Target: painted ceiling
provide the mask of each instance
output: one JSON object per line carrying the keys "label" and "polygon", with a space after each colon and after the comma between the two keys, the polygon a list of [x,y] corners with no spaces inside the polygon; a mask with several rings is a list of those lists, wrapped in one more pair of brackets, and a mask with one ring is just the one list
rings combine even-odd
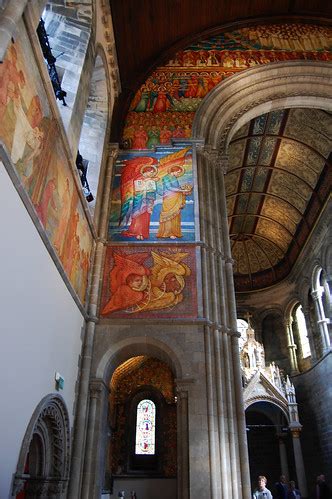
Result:
{"label": "painted ceiling", "polygon": [[292,267],[328,196],[331,188],[331,173],[332,115],[321,110],[301,109],[286,109],[259,116],[242,127],[233,138],[229,149],[230,167],[226,176],[226,187],[232,254],[235,261],[235,282],[237,291],[247,291],[251,289],[257,289],[270,285],[286,276]]}
{"label": "painted ceiling", "polygon": [[294,23],[282,24],[274,24],[243,28],[220,33],[192,44],[177,52],[165,63],[154,70],[140,87],[131,102],[125,122],[121,144],[124,149],[152,149],[158,145],[169,145],[174,138],[190,138],[192,125],[197,110],[206,96],[214,87],[230,77],[249,68],[259,65],[282,61],[309,60],[332,61],[332,27]]}
{"label": "painted ceiling", "polygon": [[[327,199],[331,187],[331,115],[323,111],[303,109],[277,111],[257,118],[238,131],[230,146],[231,167],[226,177],[228,210],[232,252],[235,262],[235,280],[236,290],[246,292],[267,287],[286,277],[293,266]],[[157,146],[170,144],[173,138],[190,138],[195,113],[208,93],[217,85],[227,78],[256,65],[273,63],[280,61],[308,60],[332,61],[332,30],[330,26],[297,22],[288,22],[239,27],[215,32],[213,36],[201,38],[176,50],[148,75],[131,100],[124,123],[121,147],[128,150],[153,149]]]}

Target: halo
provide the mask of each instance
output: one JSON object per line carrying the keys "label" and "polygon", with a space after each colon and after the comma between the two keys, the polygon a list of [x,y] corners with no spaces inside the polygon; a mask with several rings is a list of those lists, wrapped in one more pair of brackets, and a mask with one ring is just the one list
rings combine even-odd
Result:
{"label": "halo", "polygon": [[168,172],[169,173],[171,173],[172,169],[176,167],[177,169],[181,170],[181,173],[184,174],[185,172],[185,170],[183,166],[179,165],[173,165],[169,167]]}
{"label": "halo", "polygon": [[150,169],[151,167],[154,171],[154,173],[157,173],[158,170],[156,165],[152,164],[145,164],[141,167],[140,172],[143,176],[145,170],[148,168]]}

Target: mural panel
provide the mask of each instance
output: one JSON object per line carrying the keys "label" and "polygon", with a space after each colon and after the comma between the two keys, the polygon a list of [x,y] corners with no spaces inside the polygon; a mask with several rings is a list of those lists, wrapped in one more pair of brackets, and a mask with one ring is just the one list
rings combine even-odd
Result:
{"label": "mural panel", "polygon": [[220,34],[209,39],[200,41],[176,53],[173,59],[153,72],[137,92],[132,102],[127,117],[123,135],[123,146],[129,149],[151,149],[158,145],[170,144],[172,138],[189,138],[195,113],[204,97],[218,84],[226,78],[251,67],[272,62],[301,60],[306,59],[328,61],[332,60],[332,28],[325,26],[292,23],[283,25],[277,24],[244,28],[234,31]]}
{"label": "mural panel", "polygon": [[195,241],[194,206],[192,153],[191,147],[179,148],[174,147],[158,150],[147,155],[127,154],[121,154],[116,161],[112,190],[111,212],[109,228],[109,238],[114,241],[157,241],[174,240]]}
{"label": "mural panel", "polygon": [[100,312],[102,317],[135,318],[169,318],[173,317],[192,318],[197,318],[197,310],[195,248],[188,246],[162,246],[155,247],[138,245],[130,248],[123,246],[107,246]]}
{"label": "mural panel", "polygon": [[34,79],[35,60],[23,33],[22,40],[10,46],[4,63],[0,65],[0,138],[9,153],[18,175],[35,208],[37,214],[64,268],[69,279],[81,301],[84,302],[87,286],[92,240],[91,234],[64,149],[56,122],[51,112],[45,91],[38,80]]}

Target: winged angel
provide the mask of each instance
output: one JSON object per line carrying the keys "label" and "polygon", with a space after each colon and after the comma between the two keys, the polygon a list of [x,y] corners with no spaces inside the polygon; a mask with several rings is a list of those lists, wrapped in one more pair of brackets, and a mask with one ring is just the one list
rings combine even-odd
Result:
{"label": "winged angel", "polygon": [[150,253],[139,253],[127,255],[114,254],[114,265],[110,273],[110,284],[111,298],[100,313],[103,315],[107,315],[118,310],[122,310],[128,313],[136,313],[148,311],[167,309],[171,309],[183,300],[183,291],[186,284],[185,277],[191,275],[191,269],[182,261],[187,257],[188,253],[181,252],[171,253],[151,251],[153,262],[151,269],[143,264],[150,257]]}
{"label": "winged angel", "polygon": [[158,162],[155,158],[146,156],[134,158],[126,161],[121,174],[121,212],[119,226],[127,227],[122,232],[123,237],[135,238],[139,240],[149,239],[150,233],[150,221],[157,195],[162,196],[162,208],[160,216],[160,224],[157,237],[174,239],[182,236],[181,229],[181,210],[185,204],[185,196],[192,193],[192,185],[180,185],[178,178],[184,175],[186,167],[186,155],[190,148],[185,148],[163,158]]}

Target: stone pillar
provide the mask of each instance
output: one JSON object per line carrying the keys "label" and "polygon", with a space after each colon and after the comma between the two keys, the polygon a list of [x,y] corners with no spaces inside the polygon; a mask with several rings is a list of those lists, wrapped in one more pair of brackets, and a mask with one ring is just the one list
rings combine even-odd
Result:
{"label": "stone pillar", "polygon": [[286,321],[285,323],[287,339],[287,346],[289,354],[289,357],[291,369],[291,373],[292,375],[297,374],[300,372],[299,371],[296,352],[297,347],[295,343],[294,342],[293,332],[292,330],[291,321]]}
{"label": "stone pillar", "polygon": [[223,423],[218,417],[219,408],[222,403],[223,399],[220,393],[221,377],[220,372],[216,375],[216,369],[218,373],[219,365],[218,356],[215,351],[215,342],[213,332],[213,328],[212,317],[216,312],[215,302],[216,285],[215,280],[216,275],[211,279],[211,268],[212,248],[209,243],[211,238],[211,187],[209,166],[205,158],[202,154],[198,163],[199,200],[200,206],[200,223],[202,244],[201,248],[202,282],[203,303],[204,313],[207,323],[204,328],[205,358],[207,385],[208,432],[210,469],[209,473],[210,479],[211,499],[215,499],[222,497],[221,492],[222,476],[224,471],[221,467],[221,456],[225,457],[225,453],[221,449],[224,442],[223,438],[225,433],[221,428]]}
{"label": "stone pillar", "polygon": [[217,151],[205,148],[198,164],[199,170],[200,218],[202,245],[202,263],[204,312],[207,322],[205,329],[205,344],[207,375],[207,388],[209,423],[209,438],[211,469],[211,499],[227,499],[231,497],[250,498],[250,484],[247,445],[238,341],[237,337],[235,295],[233,281],[233,261],[231,257],[224,181],[225,161],[221,161]]}
{"label": "stone pillar", "polygon": [[[243,395],[238,339],[239,335],[237,331],[237,318],[233,272],[233,266],[234,262],[232,258],[228,226],[227,213],[226,194],[224,177],[228,168],[228,157],[225,156],[220,158],[219,162],[222,174],[220,178],[219,186],[221,206],[223,242],[223,247],[225,259],[225,267],[227,306],[227,322],[232,363],[233,375],[230,381],[232,385],[234,393],[235,411],[234,417],[239,453],[239,464],[241,475],[241,480],[239,480],[239,496],[245,498],[251,496],[251,489],[249,469],[249,463],[247,441]],[[232,374],[227,369],[228,375]]]}
{"label": "stone pillar", "polygon": [[322,289],[312,291],[311,295],[312,295],[314,301],[317,318],[317,322],[322,339],[323,355],[331,350],[331,346],[328,328],[327,324],[327,320],[325,317],[325,313],[323,308],[322,299]]}
{"label": "stone pillar", "polygon": [[87,426],[87,419],[89,411],[89,390],[90,374],[93,346],[95,327],[97,320],[97,310],[99,289],[102,269],[102,264],[106,239],[108,216],[108,206],[110,195],[111,178],[113,165],[117,155],[118,149],[118,145],[110,145],[109,157],[105,179],[103,197],[103,209],[100,215],[99,233],[100,235],[96,242],[94,257],[94,261],[91,272],[91,283],[88,307],[89,320],[86,321],[79,375],[79,386],[77,396],[73,443],[72,450],[70,479],[68,493],[68,497],[81,497],[81,485],[85,450],[85,446]]}
{"label": "stone pillar", "polygon": [[4,62],[5,55],[12,38],[15,38],[18,23],[23,14],[25,8],[29,0],[9,0],[4,10],[0,16],[0,62]]}
{"label": "stone pillar", "polygon": [[105,437],[106,431],[101,430],[107,425],[107,404],[109,391],[108,388],[102,379],[95,379],[90,381],[90,398],[85,451],[85,455],[83,475],[82,491],[80,497],[83,499],[89,499],[101,496],[105,472],[104,468],[101,468],[101,463],[105,462],[105,453],[107,441]]}
{"label": "stone pillar", "polygon": [[286,436],[282,433],[278,434],[277,433],[278,443],[279,445],[280,463],[281,474],[285,475],[288,480],[290,478],[289,473],[286,444],[285,440],[287,436]]}
{"label": "stone pillar", "polygon": [[178,498],[189,499],[189,451],[188,418],[188,380],[182,380],[176,379],[177,407],[177,465],[178,473],[177,480]]}
{"label": "stone pillar", "polygon": [[292,436],[294,455],[295,464],[297,477],[298,488],[300,489],[302,498],[304,499],[308,498],[307,484],[304,466],[302,451],[300,439],[301,425],[299,425],[294,427],[290,426]]}

